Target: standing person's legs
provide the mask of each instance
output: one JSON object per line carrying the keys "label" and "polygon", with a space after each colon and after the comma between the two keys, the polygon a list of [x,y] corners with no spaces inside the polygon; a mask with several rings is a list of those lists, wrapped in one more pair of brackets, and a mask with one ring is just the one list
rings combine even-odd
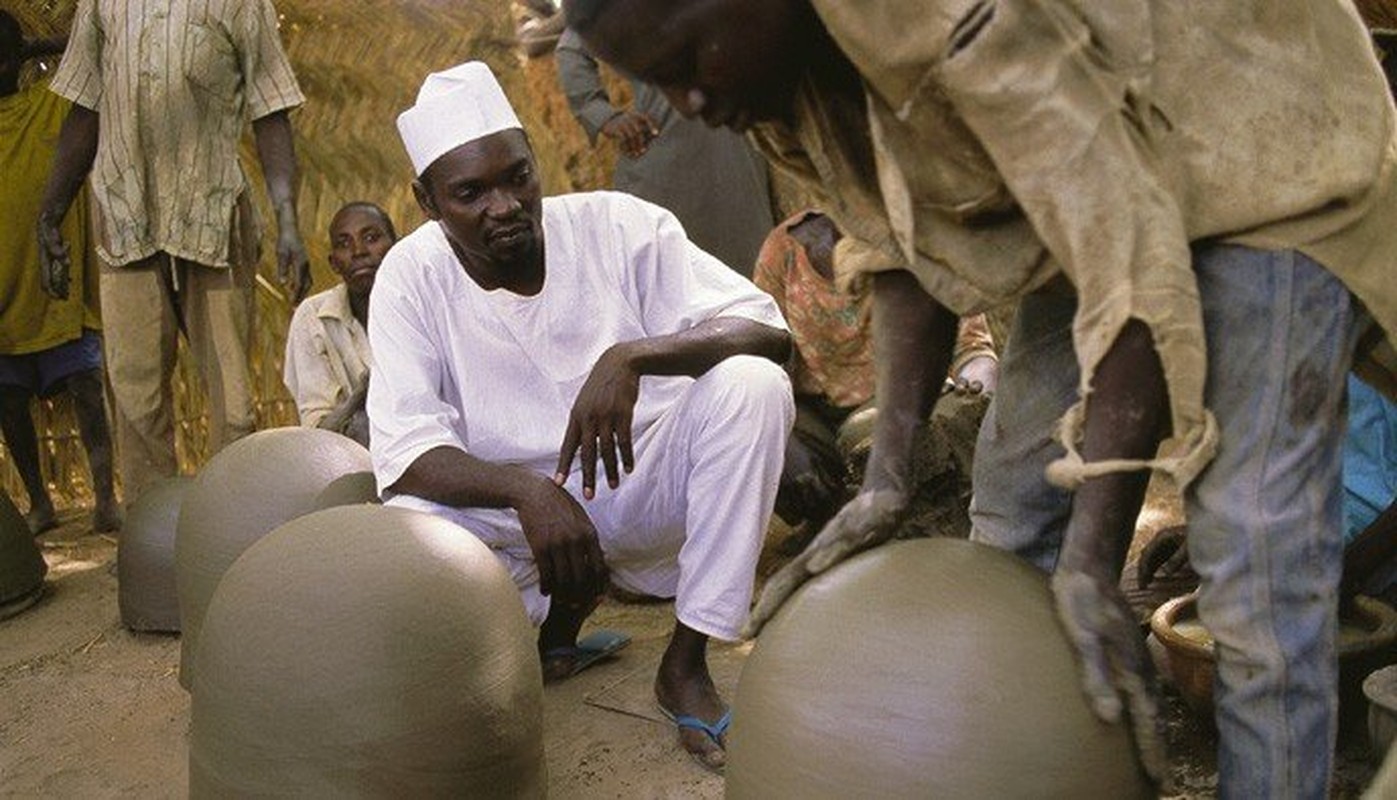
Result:
{"label": "standing person's legs", "polygon": [[95,499],[93,526],[96,532],[116,531],[121,527],[121,516],[115,497],[113,482],[113,452],[101,369],[81,371],[67,378],[67,386],[72,395],[80,435],[87,453],[90,471],[92,476]]}
{"label": "standing person's legs", "polygon": [[[30,408],[33,392],[28,388],[7,383],[0,385],[0,429],[14,464],[21,477],[29,498],[29,509],[25,518],[32,533],[37,535],[58,525],[57,517],[43,478],[40,466],[37,437]],[[16,361],[17,366],[24,362]]]}
{"label": "standing person's legs", "polygon": [[971,539],[1016,553],[1045,572],[1054,568],[1070,512],[1071,494],[1046,482],[1045,471],[1048,464],[1065,453],[1053,435],[1057,422],[1078,397],[1079,371],[1070,331],[1077,304],[1073,296],[1035,293],[1022,299],[999,369],[998,385],[980,429],[973,465],[973,493],[970,509],[972,528]]}
{"label": "standing person's legs", "polygon": [[210,268],[192,262],[180,261],[184,284],[182,298],[190,349],[207,387],[209,412],[210,456],[228,444],[252,432],[255,428],[249,359],[253,293],[253,265],[235,264],[228,268]]}
{"label": "standing person's legs", "polygon": [[125,500],[133,502],[150,482],[176,474],[171,380],[175,363],[177,329],[172,307],[166,296],[158,270],[167,257],[159,254],[125,266],[113,267],[103,263],[100,274],[100,290],[107,366],[111,387],[119,466]]}
{"label": "standing person's legs", "polygon": [[1221,437],[1218,455],[1186,494],[1190,559],[1202,579],[1198,612],[1217,642],[1218,667],[1214,693],[1219,742],[1219,795],[1225,798],[1322,798],[1326,794],[1337,727],[1336,609],[1342,550],[1341,444],[1343,439],[1345,382],[1355,340],[1355,310],[1348,291],[1334,276],[1303,255],[1292,251],[1266,252],[1231,246],[1212,246],[1194,253],[1208,343],[1207,403],[1218,419]]}

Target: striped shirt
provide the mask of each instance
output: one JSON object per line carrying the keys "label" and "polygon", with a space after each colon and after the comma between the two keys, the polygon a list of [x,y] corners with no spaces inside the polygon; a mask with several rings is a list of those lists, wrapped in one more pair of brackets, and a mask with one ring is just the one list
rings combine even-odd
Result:
{"label": "striped shirt", "polygon": [[276,11],[268,0],[81,0],[65,55],[50,85],[53,91],[102,115],[98,147],[91,175],[93,197],[100,212],[98,252],[111,265],[125,265],[161,251],[212,267],[256,258],[256,228],[246,196],[248,183],[238,157],[238,143],[247,122],[305,102],[278,36]]}

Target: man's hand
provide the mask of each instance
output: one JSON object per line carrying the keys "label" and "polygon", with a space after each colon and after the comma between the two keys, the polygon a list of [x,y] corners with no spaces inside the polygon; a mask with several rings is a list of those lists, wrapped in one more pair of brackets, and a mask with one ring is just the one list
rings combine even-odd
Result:
{"label": "man's hand", "polygon": [[1096,716],[1109,723],[1119,722],[1123,711],[1128,713],[1141,765],[1153,780],[1160,784],[1167,779],[1167,762],[1153,686],[1153,670],[1135,620],[1117,586],[1084,573],[1060,568],[1050,580],[1058,617],[1081,660],[1081,679],[1088,702]]}
{"label": "man's hand", "polygon": [[610,119],[601,128],[602,134],[616,141],[623,155],[633,159],[647,152],[649,142],[659,135],[659,130],[647,115],[632,111],[623,111]]}
{"label": "man's hand", "polygon": [[294,304],[303,300],[311,285],[310,262],[294,220],[280,222],[277,246],[278,278],[287,291]]}
{"label": "man's hand", "polygon": [[893,490],[863,491],[840,510],[803,552],[768,580],[741,635],[748,638],[754,637],[795,591],[807,580],[854,554],[885,542],[893,536],[898,522],[908,503],[907,495]]}
{"label": "man's hand", "polygon": [[566,490],[546,481],[540,481],[537,486],[517,508],[524,535],[531,549],[540,573],[540,591],[545,595],[552,595],[580,602],[596,596],[605,590],[609,577],[596,530],[586,511]]}
{"label": "man's hand", "polygon": [[610,347],[597,361],[574,402],[560,453],[554,480],[560,487],[567,480],[574,456],[580,452],[584,497],[590,499],[595,496],[596,462],[599,456],[603,462],[609,487],[619,487],[618,452],[620,467],[630,474],[634,466],[631,432],[632,417],[639,391],[639,373],[631,366],[622,344]]}
{"label": "man's hand", "polygon": [[61,300],[69,296],[71,261],[69,251],[60,230],[58,221],[47,215],[41,215],[38,222],[37,233],[39,244],[40,268],[40,280],[42,289],[50,295]]}
{"label": "man's hand", "polygon": [[998,362],[995,358],[988,356],[977,356],[964,364],[955,378],[953,386],[949,387],[958,392],[969,394],[984,394],[991,395],[996,391],[998,372]]}

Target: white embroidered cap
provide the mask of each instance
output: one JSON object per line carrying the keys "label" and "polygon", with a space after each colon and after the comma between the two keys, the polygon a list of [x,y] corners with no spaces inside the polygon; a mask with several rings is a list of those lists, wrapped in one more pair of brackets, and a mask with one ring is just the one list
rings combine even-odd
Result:
{"label": "white embroidered cap", "polygon": [[458,146],[500,131],[522,127],[510,103],[489,67],[481,61],[471,61],[444,71],[429,74],[420,88],[415,105],[398,116],[397,127],[418,177],[439,157]]}

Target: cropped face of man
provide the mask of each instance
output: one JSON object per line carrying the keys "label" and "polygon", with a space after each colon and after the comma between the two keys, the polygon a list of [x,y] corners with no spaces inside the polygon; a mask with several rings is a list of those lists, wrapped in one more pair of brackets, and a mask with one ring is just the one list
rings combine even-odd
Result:
{"label": "cropped face of man", "polygon": [[385,212],[376,206],[364,203],[346,205],[332,219],[329,231],[331,248],[330,261],[333,269],[345,282],[353,296],[367,296],[372,287],[376,273],[384,257],[396,239],[395,231]]}
{"label": "cropped face of man", "polygon": [[488,135],[455,148],[433,162],[414,185],[418,201],[429,218],[440,222],[468,273],[488,288],[515,288],[542,275],[542,193],[532,149],[522,130],[512,129]]}
{"label": "cropped face of man", "polygon": [[797,0],[586,0],[569,8],[570,20],[591,49],[602,59],[643,80],[659,86],[677,110],[689,117],[700,117],[712,127],[725,126],[741,132],[755,122],[789,117],[793,93],[806,69],[819,24],[808,5]]}

